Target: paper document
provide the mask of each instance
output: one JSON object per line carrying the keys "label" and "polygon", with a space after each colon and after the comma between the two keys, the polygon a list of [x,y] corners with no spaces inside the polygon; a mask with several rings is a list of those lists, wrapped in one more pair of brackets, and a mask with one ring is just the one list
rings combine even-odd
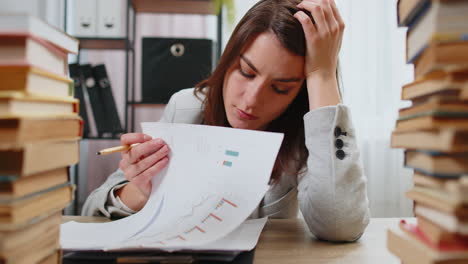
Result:
{"label": "paper document", "polygon": [[268,189],[268,182],[283,138],[283,134],[209,126],[181,124],[151,123],[142,123],[143,132],[155,138],[162,138],[170,147],[169,163],[166,169],[154,177],[152,183],[153,187],[151,195],[144,208],[134,215],[110,223],[90,224],[71,222],[61,225],[61,244],[63,249],[85,250],[96,249],[112,250],[150,248],[165,250],[194,249],[221,239],[240,226],[258,205]]}

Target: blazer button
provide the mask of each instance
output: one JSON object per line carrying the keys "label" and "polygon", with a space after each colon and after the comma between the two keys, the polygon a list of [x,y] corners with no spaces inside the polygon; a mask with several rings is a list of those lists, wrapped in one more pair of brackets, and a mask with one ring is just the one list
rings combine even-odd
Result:
{"label": "blazer button", "polygon": [[335,128],[334,133],[335,137],[339,137],[342,133],[342,131],[340,127],[338,126],[336,127]]}
{"label": "blazer button", "polygon": [[341,149],[344,145],[343,141],[341,139],[337,139],[335,142],[335,144],[336,148]]}
{"label": "blazer button", "polygon": [[342,150],[337,150],[336,153],[336,157],[341,160],[342,160],[344,159],[346,155],[344,151]]}

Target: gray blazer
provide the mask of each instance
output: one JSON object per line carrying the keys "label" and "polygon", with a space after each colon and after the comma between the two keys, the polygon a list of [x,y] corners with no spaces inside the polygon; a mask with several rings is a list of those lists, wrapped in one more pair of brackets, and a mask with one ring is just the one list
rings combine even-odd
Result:
{"label": "gray blazer", "polygon": [[[323,107],[309,112],[304,116],[305,136],[305,143],[309,153],[307,164],[307,169],[303,174],[291,177],[285,174],[277,184],[272,185],[257,208],[250,217],[255,218],[267,216],[274,218],[297,218],[299,208],[311,232],[319,239],[334,241],[353,241],[358,239],[362,234],[369,221],[370,214],[366,188],[366,182],[359,152],[356,145],[355,133],[351,120],[349,110],[345,105]],[[122,171],[118,170],[109,176],[105,183],[90,194],[85,203],[81,215],[99,215],[109,217],[123,217],[135,213],[123,204],[113,194],[114,189],[119,188],[127,183]],[[185,89],[173,95],[167,105],[160,122],[198,124],[202,123],[202,102],[194,96],[193,89]],[[343,146],[335,143],[339,139],[343,142]]]}

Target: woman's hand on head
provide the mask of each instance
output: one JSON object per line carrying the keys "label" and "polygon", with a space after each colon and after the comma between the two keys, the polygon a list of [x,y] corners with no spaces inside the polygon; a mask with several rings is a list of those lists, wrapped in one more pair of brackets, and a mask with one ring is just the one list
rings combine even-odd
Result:
{"label": "woman's hand on head", "polygon": [[[152,188],[151,181],[152,178],[165,168],[169,161],[168,156],[170,150],[167,144],[161,139],[153,139],[148,135],[140,133],[129,133],[121,136],[121,145],[130,145],[136,143],[140,143],[140,144],[126,151],[122,152],[122,159],[119,164],[119,168],[124,172],[126,178],[130,183],[127,185],[133,185],[131,189],[135,190],[139,190],[140,193],[133,194],[137,197],[141,196],[143,200],[143,205],[149,197]],[[128,204],[124,200],[124,204]]]}
{"label": "woman's hand on head", "polygon": [[307,78],[313,75],[318,75],[323,78],[335,78],[336,71],[337,67],[338,55],[341,45],[345,25],[341,17],[335,4],[334,0],[304,0],[297,6],[311,13],[314,21],[303,11],[299,11],[293,15],[298,19],[302,26],[305,34],[306,44],[305,74]]}

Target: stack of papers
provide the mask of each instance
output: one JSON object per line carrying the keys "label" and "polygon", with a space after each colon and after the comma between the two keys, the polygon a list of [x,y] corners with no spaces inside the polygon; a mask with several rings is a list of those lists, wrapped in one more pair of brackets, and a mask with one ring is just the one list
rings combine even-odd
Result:
{"label": "stack of papers", "polygon": [[257,207],[269,187],[270,177],[284,134],[208,126],[181,124],[151,123],[142,123],[143,132],[155,138],[161,138],[170,146],[169,164],[166,169],[154,177],[152,183],[153,187],[151,195],[144,208],[137,213],[126,218],[108,223],[90,224],[71,222],[61,225],[61,245],[64,250],[119,250],[152,249],[169,251],[186,250],[250,250],[255,247],[266,219],[252,220],[244,222]]}

